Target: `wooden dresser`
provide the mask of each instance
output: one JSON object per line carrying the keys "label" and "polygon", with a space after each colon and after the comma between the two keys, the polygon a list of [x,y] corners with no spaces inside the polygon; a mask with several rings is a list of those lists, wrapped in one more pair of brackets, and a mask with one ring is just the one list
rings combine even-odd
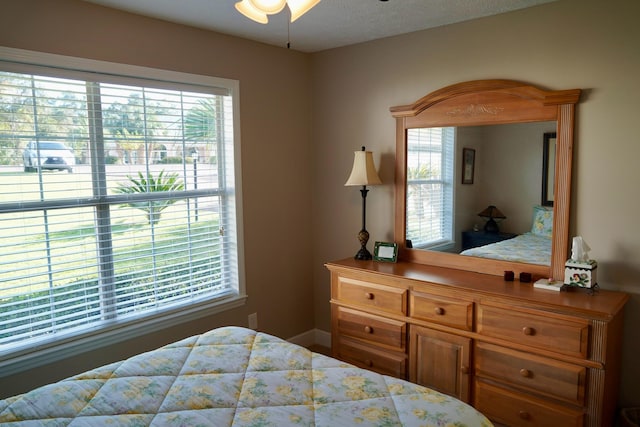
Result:
{"label": "wooden dresser", "polygon": [[507,282],[498,276],[404,262],[390,263],[349,259],[326,264],[331,274],[332,356],[389,375],[407,379],[454,396],[473,405],[496,423],[513,426],[610,426],[614,422],[619,385],[623,311],[628,296],[623,293],[602,290],[592,296],[583,291],[559,292],[537,289],[529,283]]}

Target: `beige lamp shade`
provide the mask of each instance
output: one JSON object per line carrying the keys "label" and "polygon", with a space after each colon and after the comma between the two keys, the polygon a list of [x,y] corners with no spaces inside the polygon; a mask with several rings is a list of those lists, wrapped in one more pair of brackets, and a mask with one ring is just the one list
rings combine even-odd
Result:
{"label": "beige lamp shade", "polygon": [[312,8],[320,2],[320,0],[289,0],[287,1],[291,14],[291,22],[293,22]]}
{"label": "beige lamp shade", "polygon": [[258,9],[248,0],[243,0],[235,4],[236,9],[246,17],[256,22],[264,24],[268,24],[268,18],[266,13]]}
{"label": "beige lamp shade", "polygon": [[291,14],[291,21],[292,23],[320,2],[320,0],[240,0],[235,5],[236,9],[248,18],[263,24],[268,24],[268,15],[276,14],[282,11],[287,4]]}
{"label": "beige lamp shade", "polygon": [[346,186],[357,186],[378,185],[383,184],[379,177],[376,170],[373,158],[373,155],[371,151],[365,151],[363,146],[362,151],[354,151],[354,161],[351,173],[345,185]]}
{"label": "beige lamp shade", "polygon": [[279,13],[285,6],[287,2],[286,0],[248,0],[255,8],[263,11],[264,13],[271,14]]}

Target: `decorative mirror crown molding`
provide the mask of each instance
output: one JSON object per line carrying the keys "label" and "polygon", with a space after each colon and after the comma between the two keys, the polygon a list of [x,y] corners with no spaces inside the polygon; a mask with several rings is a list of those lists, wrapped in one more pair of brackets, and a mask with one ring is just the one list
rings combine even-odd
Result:
{"label": "decorative mirror crown molding", "polygon": [[576,104],[579,100],[581,90],[577,89],[554,91],[544,90],[520,81],[491,79],[493,80],[478,80],[459,83],[448,86],[430,93],[411,104],[402,106],[390,107],[393,118],[414,116],[431,107],[441,102],[465,95],[490,92],[495,92],[518,97],[524,100],[536,101],[545,106],[565,104]]}
{"label": "decorative mirror crown molding", "polygon": [[504,107],[478,104],[470,104],[465,108],[455,108],[454,110],[447,112],[448,115],[453,116],[461,115],[472,116],[482,115],[484,114],[497,115],[505,109]]}

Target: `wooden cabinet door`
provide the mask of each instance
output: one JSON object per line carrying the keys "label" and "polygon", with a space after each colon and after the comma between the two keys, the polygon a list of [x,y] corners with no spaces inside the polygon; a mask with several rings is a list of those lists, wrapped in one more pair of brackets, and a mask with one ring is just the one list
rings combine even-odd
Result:
{"label": "wooden cabinet door", "polygon": [[416,383],[455,397],[464,402],[469,403],[470,395],[470,361],[471,339],[453,334],[414,325],[410,325],[410,380]]}

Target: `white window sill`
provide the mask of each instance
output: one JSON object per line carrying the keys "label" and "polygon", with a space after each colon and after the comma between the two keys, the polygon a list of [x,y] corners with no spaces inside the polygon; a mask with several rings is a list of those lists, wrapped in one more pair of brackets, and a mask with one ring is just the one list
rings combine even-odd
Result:
{"label": "white window sill", "polygon": [[112,345],[169,327],[245,305],[247,295],[236,295],[231,297],[200,303],[188,308],[182,307],[170,311],[166,311],[150,317],[114,324],[98,331],[88,332],[79,337],[77,336],[58,339],[53,343],[8,354],[0,358],[0,377],[5,377],[58,361],[76,355]]}

